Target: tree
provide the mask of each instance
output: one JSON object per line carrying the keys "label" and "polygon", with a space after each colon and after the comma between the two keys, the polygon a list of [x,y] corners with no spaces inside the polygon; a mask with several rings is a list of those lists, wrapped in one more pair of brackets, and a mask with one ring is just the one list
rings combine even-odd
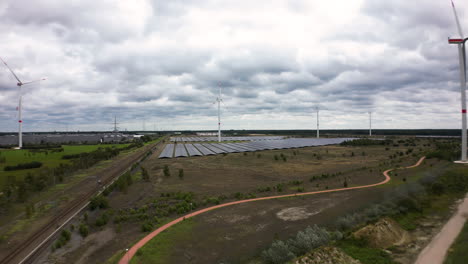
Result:
{"label": "tree", "polygon": [[184,170],[183,169],[179,169],[179,175],[178,175],[181,180],[184,178]]}
{"label": "tree", "polygon": [[169,177],[170,175],[170,171],[168,165],[164,165],[164,167],[163,172],[166,177]]}
{"label": "tree", "polygon": [[79,232],[82,237],[86,237],[89,233],[89,229],[87,225],[83,224],[80,224],[79,228]]}
{"label": "tree", "polygon": [[141,167],[142,179],[145,181],[149,182],[150,180],[148,171],[143,167]]}

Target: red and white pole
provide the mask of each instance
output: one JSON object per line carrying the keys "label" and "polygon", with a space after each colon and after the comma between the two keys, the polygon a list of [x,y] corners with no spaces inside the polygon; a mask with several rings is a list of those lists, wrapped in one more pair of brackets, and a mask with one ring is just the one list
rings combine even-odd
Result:
{"label": "red and white pole", "polygon": [[21,149],[23,144],[22,139],[22,122],[23,124],[22,117],[22,91],[21,86],[23,85],[19,85],[19,100],[18,111],[18,115],[19,121],[18,119],[19,127],[18,137],[19,139],[18,148]]}
{"label": "red and white pole", "polygon": [[460,73],[460,78],[461,100],[461,104],[462,126],[462,131],[461,135],[462,139],[461,146],[461,162],[468,162],[467,157],[467,128],[466,105],[466,83],[465,54],[464,43],[459,43],[458,46],[459,55]]}

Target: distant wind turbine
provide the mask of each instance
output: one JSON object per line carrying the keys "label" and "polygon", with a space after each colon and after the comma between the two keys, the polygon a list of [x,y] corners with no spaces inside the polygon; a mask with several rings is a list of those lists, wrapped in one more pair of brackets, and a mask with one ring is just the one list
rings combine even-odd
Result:
{"label": "distant wind turbine", "polygon": [[468,38],[464,38],[464,35],[462,31],[454,3],[452,2],[452,6],[456,24],[460,38],[448,39],[449,44],[457,44],[458,46],[459,61],[460,69],[460,77],[461,99],[461,104],[462,110],[461,108],[462,120],[462,132],[461,155],[461,159],[460,163],[468,163],[467,156],[467,129],[466,106],[466,72],[465,49],[465,43]]}
{"label": "distant wind turbine", "polygon": [[23,144],[22,143],[22,122],[23,124],[22,117],[22,86],[25,85],[44,80],[46,80],[46,78],[40,78],[42,79],[26,82],[22,82],[8,65],[1,57],[0,59],[9,70],[18,82],[17,85],[19,88],[19,102],[18,109],[19,115],[18,113],[19,130],[18,134],[19,136],[19,140],[18,149],[21,149]]}
{"label": "distant wind turbine", "polygon": [[319,138],[319,108],[317,105],[316,109],[317,121],[317,138]]}
{"label": "distant wind turbine", "polygon": [[217,98],[216,97],[216,101],[218,105],[218,142],[221,142],[221,119],[220,114],[221,116],[220,109],[220,105],[222,101],[221,94],[221,87],[219,87],[219,94]]}
{"label": "distant wind turbine", "polygon": [[368,112],[369,116],[369,136],[372,136],[372,112]]}

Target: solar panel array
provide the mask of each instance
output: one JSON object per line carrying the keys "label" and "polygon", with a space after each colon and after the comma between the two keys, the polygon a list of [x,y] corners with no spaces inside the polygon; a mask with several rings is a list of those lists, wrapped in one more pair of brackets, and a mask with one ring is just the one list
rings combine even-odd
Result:
{"label": "solar panel array", "polygon": [[[221,140],[224,141],[254,141],[273,140],[278,140],[286,138],[283,136],[247,136],[245,137],[222,137]],[[171,137],[170,140],[172,142],[201,142],[214,141],[218,141],[218,137]]]}
{"label": "solar panel array", "polygon": [[203,156],[220,154],[225,153],[233,153],[248,152],[266,150],[286,149],[307,147],[339,144],[345,141],[353,140],[353,138],[322,138],[318,139],[314,138],[287,138],[289,139],[242,142],[243,143],[206,143],[184,144],[185,143],[167,144],[166,146],[158,158],[170,158],[196,156]]}

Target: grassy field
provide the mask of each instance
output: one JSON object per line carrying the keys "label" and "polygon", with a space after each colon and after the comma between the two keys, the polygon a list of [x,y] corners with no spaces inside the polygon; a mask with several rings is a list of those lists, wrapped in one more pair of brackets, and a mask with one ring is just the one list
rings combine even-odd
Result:
{"label": "grassy field", "polygon": [[62,159],[62,155],[69,155],[90,152],[102,147],[104,148],[109,147],[123,148],[128,146],[130,144],[113,144],[111,145],[63,145],[64,152],[54,152],[50,151],[46,152],[36,152],[26,149],[17,150],[9,149],[4,149],[0,150],[0,157],[5,157],[5,162],[0,164],[0,191],[6,182],[8,177],[13,176],[18,180],[22,179],[27,173],[39,171],[41,168],[10,171],[4,171],[4,167],[35,161],[41,162],[43,163],[42,167],[54,168],[58,166],[62,163],[69,163],[72,161]]}
{"label": "grassy field", "polygon": [[190,236],[190,231],[196,224],[196,220],[192,219],[187,219],[169,230],[162,233],[157,238],[152,240],[148,243],[149,247],[141,248],[136,254],[134,258],[132,258],[130,263],[135,264],[142,264],[146,263],[159,264],[164,264],[168,263],[170,249],[174,246],[174,244],[185,239]]}
{"label": "grassy field", "polygon": [[462,230],[458,236],[456,240],[449,250],[445,262],[444,260],[444,264],[463,264],[467,263],[468,241],[468,222],[466,222]]}

